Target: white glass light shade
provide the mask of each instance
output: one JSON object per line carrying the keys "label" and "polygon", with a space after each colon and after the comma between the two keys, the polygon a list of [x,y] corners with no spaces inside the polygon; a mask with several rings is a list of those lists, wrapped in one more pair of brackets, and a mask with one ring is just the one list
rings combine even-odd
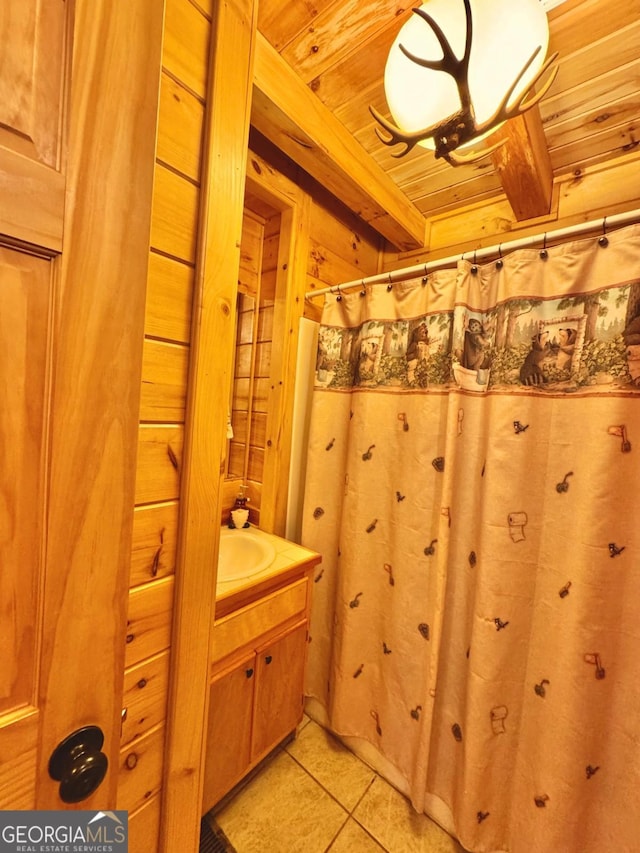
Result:
{"label": "white glass light shade", "polygon": [[[536,49],[541,48],[509,100],[509,104],[516,102],[528,89],[546,59],[549,36],[546,14],[539,0],[470,0],[473,27],[468,82],[477,125],[490,118]],[[399,44],[419,58],[434,61],[442,59],[442,49],[432,29],[424,19],[414,13],[403,26],[390,50],[385,70],[384,83],[387,102],[395,123],[405,132],[416,131],[436,125],[458,111],[461,105],[454,79],[446,72],[423,68],[404,55]],[[462,58],[465,49],[466,19],[463,0],[425,0],[420,7],[438,23],[457,58]],[[421,144],[434,148],[433,140],[427,139]]]}

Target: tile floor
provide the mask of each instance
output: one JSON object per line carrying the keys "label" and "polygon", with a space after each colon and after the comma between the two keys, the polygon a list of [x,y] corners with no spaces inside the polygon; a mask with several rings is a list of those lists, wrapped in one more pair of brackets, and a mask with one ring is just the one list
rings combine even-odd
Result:
{"label": "tile floor", "polygon": [[460,844],[426,816],[417,814],[402,795],[315,722],[305,717],[296,739],[273,754],[253,778],[215,812],[215,820],[238,853],[381,853],[465,853]]}

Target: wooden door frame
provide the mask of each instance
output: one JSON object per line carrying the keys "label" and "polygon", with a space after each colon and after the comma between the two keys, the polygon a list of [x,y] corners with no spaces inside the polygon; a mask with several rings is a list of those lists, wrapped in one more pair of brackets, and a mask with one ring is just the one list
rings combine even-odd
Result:
{"label": "wooden door frame", "polygon": [[[217,304],[221,310],[211,319],[196,310],[192,327],[192,355],[189,411],[186,422],[184,475],[181,493],[182,512],[179,527],[179,552],[172,646],[172,672],[169,700],[163,811],[162,851],[196,850],[203,788],[211,663],[211,631],[215,616],[216,565],[219,541],[219,521],[223,504],[227,413],[222,401],[228,401],[232,384],[231,355],[235,331],[237,284],[240,257],[239,251],[228,276],[203,276],[199,299],[205,304]],[[260,155],[248,151],[245,188],[281,214],[273,335],[274,342],[268,403],[267,436],[260,527],[283,536],[286,518],[299,322],[303,314],[309,244],[311,197],[292,181],[271,167]],[[201,264],[212,270],[207,242]],[[210,234],[210,239],[224,240],[224,235]],[[218,361],[218,370],[211,370],[212,359]],[[216,205],[216,194],[208,202]],[[225,246],[231,255],[232,243]],[[192,849],[187,840],[195,839]]]}
{"label": "wooden door frame", "polygon": [[199,228],[194,295],[176,563],[176,575],[160,843],[161,853],[185,853],[198,850],[203,787],[209,688],[209,644],[214,611],[220,516],[220,485],[226,449],[226,423],[231,377],[231,350],[234,338],[245,176],[245,160],[248,143],[258,0],[235,0],[231,3],[213,3],[207,99],[204,134]]}
{"label": "wooden door frame", "polygon": [[198,849],[204,774],[209,693],[211,631],[214,619],[217,560],[225,464],[227,405],[230,393],[245,185],[282,214],[276,293],[281,319],[278,328],[284,342],[277,361],[284,383],[273,382],[267,435],[271,437],[268,500],[272,509],[265,529],[284,532],[288,469],[299,318],[303,313],[311,197],[250,151],[247,160],[257,9],[255,0],[240,0],[235,4],[217,4],[214,15],[209,76],[211,81],[205,138],[199,247],[192,328],[191,353],[177,558],[170,690],[168,703],[161,847],[163,853],[180,853]]}
{"label": "wooden door frame", "polygon": [[311,197],[295,183],[277,171],[264,159],[250,150],[248,154],[246,188],[255,196],[281,214],[277,262],[269,389],[267,403],[267,418],[260,516],[260,528],[281,536],[285,534],[292,439],[295,380],[300,320],[303,315],[308,266]]}

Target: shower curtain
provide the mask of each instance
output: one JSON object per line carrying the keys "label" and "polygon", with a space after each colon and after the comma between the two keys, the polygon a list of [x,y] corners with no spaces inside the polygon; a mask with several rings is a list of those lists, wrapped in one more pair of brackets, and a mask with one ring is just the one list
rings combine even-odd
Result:
{"label": "shower curtain", "polygon": [[328,297],[320,326],[311,419],[302,541],[324,555],[314,578],[307,693],[321,703],[332,731],[371,743],[397,772],[416,810],[441,817],[469,851],[521,853],[623,853],[640,847],[640,225],[547,249],[527,249],[479,266],[462,259],[455,269],[438,271],[421,278]]}

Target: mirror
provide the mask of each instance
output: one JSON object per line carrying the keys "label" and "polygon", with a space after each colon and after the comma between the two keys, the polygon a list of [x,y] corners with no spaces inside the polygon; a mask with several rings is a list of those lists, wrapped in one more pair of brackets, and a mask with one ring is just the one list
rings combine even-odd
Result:
{"label": "mirror", "polygon": [[230,413],[230,429],[228,433],[229,444],[226,463],[225,478],[239,479],[243,484],[248,472],[248,457],[250,445],[250,419],[252,392],[254,377],[254,361],[255,351],[253,345],[255,340],[257,320],[256,300],[250,296],[239,293],[237,299],[237,314],[232,395]]}
{"label": "mirror", "polygon": [[259,524],[263,477],[271,367],[272,339],[281,215],[262,200],[246,194],[243,222],[237,304],[235,345],[233,355],[233,372],[229,410],[230,420],[225,476],[222,523],[226,523],[231,508],[242,488],[249,500],[250,523]]}

